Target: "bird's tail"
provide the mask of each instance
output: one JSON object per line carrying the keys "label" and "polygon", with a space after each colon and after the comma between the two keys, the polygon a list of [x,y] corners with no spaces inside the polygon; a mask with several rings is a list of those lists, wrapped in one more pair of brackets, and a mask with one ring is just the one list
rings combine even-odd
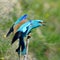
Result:
{"label": "bird's tail", "polygon": [[14,31],[13,26],[12,24],[12,26],[8,32],[6,36],[7,38],[11,33],[12,32]]}
{"label": "bird's tail", "polygon": [[21,52],[22,54],[26,54],[26,49],[24,41],[24,36],[23,38],[24,33],[19,31],[17,32],[16,32],[12,40],[11,44],[13,44],[19,37],[19,45],[17,49],[16,50],[17,53],[20,54],[20,49],[21,47]]}
{"label": "bird's tail", "polygon": [[[26,48],[24,40],[24,35],[23,37],[24,33],[22,31],[21,34],[19,38],[19,45],[17,49],[16,50],[17,53],[21,52],[21,55],[22,54],[26,54]],[[21,51],[20,50],[21,47]]]}
{"label": "bird's tail", "polygon": [[[26,53],[26,48],[23,38],[22,41],[20,36],[19,45],[19,46],[16,50],[16,51],[19,55],[21,53],[23,55],[27,54]],[[20,50],[21,47],[21,52]]]}

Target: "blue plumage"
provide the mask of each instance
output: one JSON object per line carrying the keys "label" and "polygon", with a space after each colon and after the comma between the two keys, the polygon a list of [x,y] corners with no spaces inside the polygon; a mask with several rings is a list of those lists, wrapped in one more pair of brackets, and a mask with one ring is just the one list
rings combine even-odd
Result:
{"label": "blue plumage", "polygon": [[26,19],[28,15],[26,14],[22,16],[13,24],[15,25],[20,23],[18,22],[20,22],[25,19]]}
{"label": "blue plumage", "polygon": [[25,14],[18,19],[17,20],[12,26],[8,32],[6,36],[6,37],[10,35],[10,33],[14,31],[14,27],[22,21],[26,19],[28,15],[26,14]]}
{"label": "blue plumage", "polygon": [[16,52],[19,52],[20,50],[20,45],[21,47],[21,52],[25,54],[26,53],[26,49],[24,41],[24,36],[25,38],[27,34],[28,35],[31,30],[40,26],[43,26],[42,22],[43,24],[43,20],[30,20],[26,22],[20,26],[12,40],[12,45],[18,38],[19,40],[19,46],[16,50]]}
{"label": "blue plumage", "polygon": [[[25,23],[21,26],[19,28],[17,31],[19,31],[26,32],[26,34],[28,34],[31,30],[40,26],[41,26],[43,25],[39,22],[43,22],[43,20],[31,20]],[[28,29],[27,33],[26,31],[28,27]]]}

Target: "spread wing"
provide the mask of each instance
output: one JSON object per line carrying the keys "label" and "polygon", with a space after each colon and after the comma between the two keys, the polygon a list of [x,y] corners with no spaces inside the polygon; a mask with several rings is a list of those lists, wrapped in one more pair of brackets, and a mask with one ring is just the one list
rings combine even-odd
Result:
{"label": "spread wing", "polygon": [[12,44],[21,36],[21,32],[16,32],[12,40],[11,44]]}
{"label": "spread wing", "polygon": [[13,32],[16,33],[17,30],[20,26],[21,25],[26,22],[27,14],[26,14],[22,16],[12,25],[12,26],[9,30],[6,36],[6,37],[10,35],[12,31]]}

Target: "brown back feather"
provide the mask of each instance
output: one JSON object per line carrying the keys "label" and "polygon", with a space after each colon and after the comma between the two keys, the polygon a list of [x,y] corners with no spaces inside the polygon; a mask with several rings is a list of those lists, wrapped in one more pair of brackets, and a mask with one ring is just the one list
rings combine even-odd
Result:
{"label": "brown back feather", "polygon": [[21,22],[14,27],[14,34],[15,34],[18,28],[28,20],[22,20]]}

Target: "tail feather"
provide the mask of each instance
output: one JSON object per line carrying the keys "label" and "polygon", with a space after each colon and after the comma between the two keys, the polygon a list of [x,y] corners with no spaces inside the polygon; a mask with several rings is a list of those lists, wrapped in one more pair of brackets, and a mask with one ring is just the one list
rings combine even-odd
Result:
{"label": "tail feather", "polygon": [[19,45],[17,49],[16,50],[17,53],[19,53],[21,47],[21,53],[24,54],[26,53],[26,48],[24,40],[23,34],[23,32],[19,38]]}

